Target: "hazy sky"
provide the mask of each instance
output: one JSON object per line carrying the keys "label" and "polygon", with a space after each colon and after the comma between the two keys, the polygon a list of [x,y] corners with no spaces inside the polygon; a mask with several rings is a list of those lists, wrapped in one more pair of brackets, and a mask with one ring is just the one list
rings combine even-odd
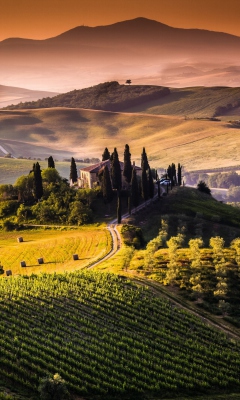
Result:
{"label": "hazy sky", "polygon": [[156,20],[175,27],[190,28],[200,28],[231,33],[240,37],[240,0],[0,0],[0,40],[10,37],[23,37],[41,39],[54,36],[76,26],[83,25],[93,26],[102,25],[106,25],[120,21],[135,18],[141,16]]}

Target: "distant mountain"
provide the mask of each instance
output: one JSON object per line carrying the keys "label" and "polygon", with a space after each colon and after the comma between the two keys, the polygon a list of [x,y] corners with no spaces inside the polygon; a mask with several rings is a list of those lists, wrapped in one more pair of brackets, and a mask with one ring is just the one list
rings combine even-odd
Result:
{"label": "distant mountain", "polygon": [[30,90],[22,88],[8,86],[0,85],[0,108],[4,107],[11,104],[17,104],[21,102],[31,101],[35,101],[44,97],[52,97],[56,95],[57,95],[57,93],[44,91]]}
{"label": "distant mountain", "polygon": [[121,111],[130,107],[139,106],[147,102],[161,99],[170,94],[170,90],[165,87],[153,86],[135,85],[131,86],[121,85],[118,82],[115,81],[111,82],[107,82],[88,88],[80,90],[76,90],[50,98],[50,97],[36,101],[23,103],[16,105],[6,107],[6,109],[29,109],[44,108],[61,107],[80,108],[111,111]]}
{"label": "distant mountain", "polygon": [[229,34],[196,29],[185,29],[175,28],[144,18],[137,18],[132,20],[120,22],[113,25],[93,27],[79,26],[53,38],[45,40],[36,40],[12,38],[0,42],[0,74],[4,83],[27,87],[42,88],[62,92],[77,88],[87,87],[105,81],[132,79],[135,84],[153,84],[176,87],[206,85],[240,86],[239,62],[240,46],[240,38]]}

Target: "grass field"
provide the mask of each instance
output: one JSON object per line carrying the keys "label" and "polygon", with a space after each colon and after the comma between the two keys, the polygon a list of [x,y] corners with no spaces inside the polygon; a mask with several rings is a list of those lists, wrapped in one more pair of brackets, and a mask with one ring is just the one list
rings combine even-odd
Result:
{"label": "grass field", "polygon": [[[41,228],[37,229],[11,232],[0,232],[0,246],[1,262],[5,271],[10,269],[13,275],[19,274],[24,275],[31,275],[32,273],[49,272],[49,273],[56,272],[71,271],[83,268],[87,266],[92,262],[99,259],[109,251],[111,247],[111,239],[107,230],[102,226],[90,226],[88,227],[78,228],[70,230],[65,228],[45,229]],[[44,264],[38,266],[38,258],[44,258]],[[78,254],[79,260],[73,261],[72,254]],[[20,266],[21,261],[26,261],[26,269]],[[23,237],[23,243],[17,243],[17,237]]]}
{"label": "grass field", "polygon": [[0,144],[15,156],[31,156],[44,158],[50,155],[52,148],[54,158],[61,160],[64,152],[77,158],[94,157],[101,158],[104,148],[108,147],[111,153],[116,146],[120,157],[118,158],[123,159],[124,146],[128,142],[132,155],[132,159],[139,166],[142,150],[145,146],[151,167],[166,168],[171,162],[180,163],[188,170],[211,168],[240,165],[240,155],[238,151],[240,138],[239,133],[239,128],[226,121],[212,121],[201,119],[187,119],[183,116],[167,116],[121,113],[115,113],[76,109],[43,109],[27,111],[0,111],[0,122],[2,126]]}

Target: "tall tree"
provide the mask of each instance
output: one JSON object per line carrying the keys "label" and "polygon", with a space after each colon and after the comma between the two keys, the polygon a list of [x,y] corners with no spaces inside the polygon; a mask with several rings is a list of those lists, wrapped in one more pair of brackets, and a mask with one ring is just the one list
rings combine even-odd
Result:
{"label": "tall tree", "polygon": [[55,168],[55,163],[52,156],[51,155],[48,159],[48,168]]}
{"label": "tall tree", "polygon": [[144,168],[142,171],[142,173],[141,188],[141,192],[142,198],[146,201],[148,199],[149,195],[148,186],[148,181],[147,172]]}
{"label": "tall tree", "polygon": [[71,160],[70,173],[70,181],[72,181],[72,183],[78,182],[77,181],[78,177],[76,163],[74,158],[72,156]]}
{"label": "tall tree", "polygon": [[132,171],[131,186],[131,204],[135,207],[137,207],[139,203],[139,190],[137,178],[136,171],[134,167]]}
{"label": "tall tree", "polygon": [[114,151],[112,155],[111,166],[111,170],[112,188],[114,189],[121,190],[122,185],[121,168],[118,156],[118,153],[116,148],[114,148]]}
{"label": "tall tree", "polygon": [[141,156],[141,166],[142,170],[143,170],[147,171],[149,168],[148,160],[147,155],[145,149],[145,147],[143,147],[143,150]]}
{"label": "tall tree", "polygon": [[178,185],[181,186],[182,184],[182,165],[181,167],[180,163],[178,163],[178,171],[177,175],[178,179]]}
{"label": "tall tree", "polygon": [[123,176],[124,176],[127,183],[130,183],[131,181],[132,173],[131,156],[130,149],[128,144],[125,145],[124,155],[124,159]]}
{"label": "tall tree", "polygon": [[108,149],[109,148],[105,148],[105,149],[102,155],[102,161],[106,161],[106,160],[110,159],[110,153]]}
{"label": "tall tree", "polygon": [[33,165],[34,181],[34,193],[35,197],[37,200],[41,199],[41,198],[43,194],[43,189],[42,180],[40,164],[37,161],[37,163]]}
{"label": "tall tree", "polygon": [[154,196],[155,187],[152,174],[151,168],[149,168],[148,171],[148,190],[150,199],[152,199]]}
{"label": "tall tree", "polygon": [[103,171],[102,187],[103,195],[104,202],[107,203],[111,202],[113,198],[113,194],[111,181],[108,167],[106,164]]}

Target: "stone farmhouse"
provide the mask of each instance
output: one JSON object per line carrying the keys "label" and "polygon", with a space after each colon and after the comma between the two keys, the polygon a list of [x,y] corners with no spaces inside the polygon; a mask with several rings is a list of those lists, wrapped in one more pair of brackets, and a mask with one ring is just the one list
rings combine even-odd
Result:
{"label": "stone farmhouse", "polygon": [[[103,170],[106,164],[107,165],[110,172],[110,160],[106,160],[96,164],[83,168],[79,170],[78,187],[81,188],[95,188],[95,187],[100,185],[100,175],[103,171]],[[139,167],[135,166],[134,162],[133,165],[135,168],[137,175],[141,176],[142,169]],[[124,163],[120,161],[119,160],[120,164],[121,170],[123,174],[123,171]],[[124,180],[122,175],[123,189],[124,187]]]}

